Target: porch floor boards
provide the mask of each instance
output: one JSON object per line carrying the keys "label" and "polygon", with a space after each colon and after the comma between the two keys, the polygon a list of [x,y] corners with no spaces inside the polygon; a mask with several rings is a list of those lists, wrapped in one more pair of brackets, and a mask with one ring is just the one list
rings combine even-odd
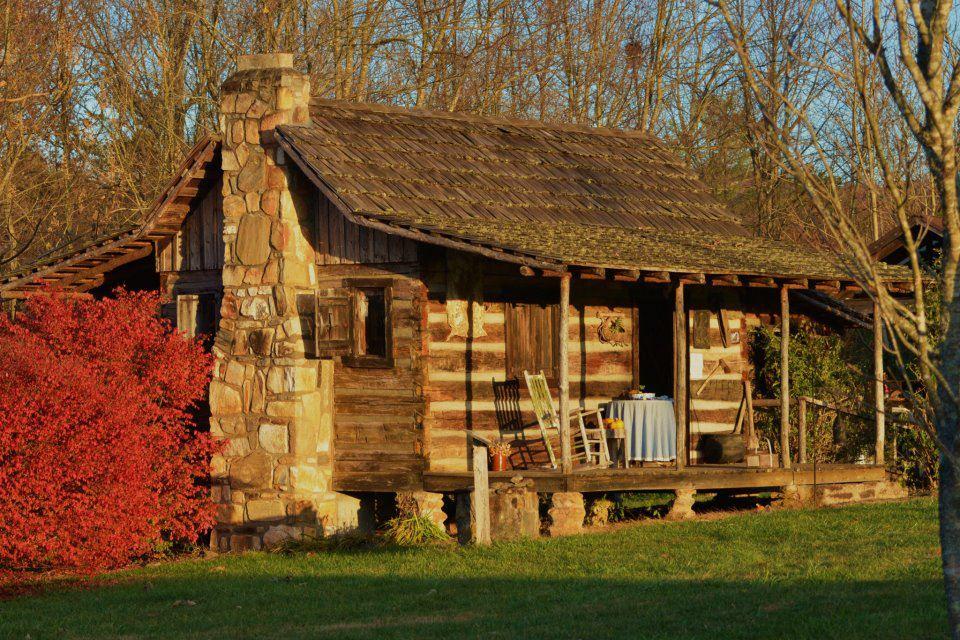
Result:
{"label": "porch floor boards", "polygon": [[[517,475],[532,481],[537,492],[592,492],[611,491],[695,489],[700,490],[776,488],[792,484],[803,485],[882,481],[888,479],[885,467],[881,465],[843,464],[812,465],[797,465],[790,469],[748,467],[740,465],[698,465],[680,470],[665,468],[589,469],[574,470],[568,474],[548,469],[513,470],[489,473],[490,482],[508,482]],[[472,489],[473,473],[468,471],[423,471],[423,489],[432,492],[448,492]]]}

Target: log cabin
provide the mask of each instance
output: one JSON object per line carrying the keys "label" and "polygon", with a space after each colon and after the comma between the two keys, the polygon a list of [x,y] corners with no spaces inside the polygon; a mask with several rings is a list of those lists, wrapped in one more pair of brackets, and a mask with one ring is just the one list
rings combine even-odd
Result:
{"label": "log cabin", "polygon": [[[810,465],[800,419],[791,420],[789,361],[784,348],[780,399],[753,398],[749,352],[751,330],[763,324],[779,326],[788,342],[791,317],[852,318],[840,299],[860,292],[841,256],[753,236],[663,142],[641,132],[552,124],[317,99],[288,54],[246,56],[222,86],[220,131],[199,140],[141,225],[7,278],[0,285],[2,297],[14,300],[53,288],[101,296],[115,286],[159,288],[170,297],[169,317],[188,335],[208,335],[216,361],[209,397],[210,429],[225,445],[210,468],[219,521],[211,545],[224,551],[257,548],[288,536],[323,533],[358,525],[374,497],[408,491],[432,513],[481,488],[478,483],[506,483],[553,498],[552,520],[579,528],[585,493],[644,490],[778,490],[886,482],[881,343],[876,341],[876,448],[857,464]],[[598,464],[585,454],[576,422],[560,419],[554,431],[540,430],[523,374],[543,372],[560,416],[604,407],[631,389],[667,399],[673,445],[652,460],[626,450],[615,427],[602,432],[616,454]],[[779,431],[764,438],[752,431],[753,400],[780,410]],[[501,439],[513,445],[507,470],[487,473],[484,444]],[[740,444],[741,454],[719,463],[703,444],[721,436]],[[902,267],[881,266],[890,287],[910,286]]]}

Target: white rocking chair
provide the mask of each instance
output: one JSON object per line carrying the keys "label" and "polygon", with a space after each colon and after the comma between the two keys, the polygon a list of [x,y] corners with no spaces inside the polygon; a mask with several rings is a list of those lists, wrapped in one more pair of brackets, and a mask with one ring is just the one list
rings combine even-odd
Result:
{"label": "white rocking chair", "polygon": [[[550,439],[550,430],[560,433],[560,419],[554,404],[545,375],[542,371],[538,374],[532,375],[524,370],[524,375],[533,407],[552,469],[558,467],[557,460]],[[606,467],[612,465],[606,437],[607,433],[602,424],[602,410],[598,408],[593,410],[573,410],[566,419],[578,421],[583,450],[577,457],[584,457],[585,464]],[[587,428],[585,417],[596,415],[597,428]]]}

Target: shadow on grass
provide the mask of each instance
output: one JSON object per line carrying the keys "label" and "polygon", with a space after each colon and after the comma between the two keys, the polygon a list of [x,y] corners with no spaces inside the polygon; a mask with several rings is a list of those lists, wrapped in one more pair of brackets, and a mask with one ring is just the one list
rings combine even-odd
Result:
{"label": "shadow on grass", "polygon": [[[617,519],[624,521],[632,521],[664,518],[669,511],[675,496],[672,492],[626,492],[619,494],[606,494],[614,503],[614,514]],[[734,514],[755,511],[759,508],[769,507],[774,501],[769,494],[746,495],[722,492],[706,494],[698,494],[693,509],[697,515]]]}
{"label": "shadow on grass", "polygon": [[0,637],[5,638],[357,638],[618,638],[842,638],[846,640],[888,638],[945,638],[945,617],[939,580],[852,581],[666,581],[576,578],[564,579],[449,578],[330,575],[311,575],[301,563],[289,574],[273,578],[212,573],[205,562],[203,571],[182,577],[153,577],[150,582],[131,582],[89,591],[71,591],[0,603]]}

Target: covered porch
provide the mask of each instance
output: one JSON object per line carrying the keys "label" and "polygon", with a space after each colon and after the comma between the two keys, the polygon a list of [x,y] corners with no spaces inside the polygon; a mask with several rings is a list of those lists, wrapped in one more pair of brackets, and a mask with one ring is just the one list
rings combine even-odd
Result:
{"label": "covered porch", "polygon": [[[584,460],[576,420],[559,419],[556,446],[559,450],[553,465],[544,460],[514,463],[509,470],[488,472],[487,482],[507,482],[522,476],[538,493],[658,490],[759,490],[847,483],[881,482],[887,480],[885,468],[886,426],[883,362],[883,326],[878,313],[863,317],[838,300],[864,294],[854,283],[835,279],[792,277],[788,278],[743,274],[718,274],[634,271],[625,269],[571,268],[554,271],[523,264],[519,271],[525,278],[546,278],[554,282],[560,327],[571,323],[571,294],[582,288],[598,292],[614,284],[658,288],[671,319],[671,334],[658,336],[669,343],[675,449],[667,460],[649,461],[613,458],[607,465]],[[743,395],[727,435],[742,440],[745,455],[723,464],[712,464],[697,456],[692,443],[703,436],[691,425],[691,410],[719,364],[710,361],[705,368],[701,354],[696,375],[690,375],[691,356],[696,350],[690,335],[700,321],[691,316],[690,296],[706,298],[718,292],[741,292],[770,302],[769,323],[775,323],[781,333],[779,398],[762,398],[755,394],[748,365],[733,374],[728,386],[742,384]],[[862,391],[870,410],[855,417],[871,422],[874,435],[872,452],[855,460],[824,463],[808,453],[806,419],[808,409],[836,410],[814,398],[800,397],[791,391],[790,354],[791,303],[827,314],[837,322],[864,325],[872,331],[873,375]],[[428,464],[422,475],[424,490],[435,492],[469,491],[487,471],[487,437],[473,438],[467,433],[473,452],[467,470],[435,469]],[[559,416],[571,416],[584,403],[571,393],[570,341],[563,333],[556,346],[559,376],[555,388]],[[767,411],[779,421],[779,429],[762,439],[755,430],[754,412]],[[748,337],[737,336],[737,345]],[[528,393],[520,382],[520,394]],[[634,359],[638,353],[634,336]],[[746,332],[746,322],[737,331]]]}

